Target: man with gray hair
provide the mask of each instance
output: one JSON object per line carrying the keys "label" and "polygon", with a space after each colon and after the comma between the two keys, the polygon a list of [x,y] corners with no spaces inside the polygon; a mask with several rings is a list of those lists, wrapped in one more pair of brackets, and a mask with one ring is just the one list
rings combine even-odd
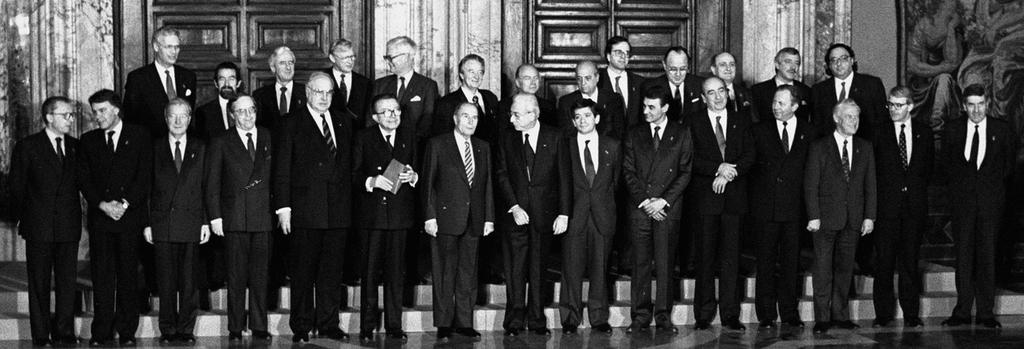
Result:
{"label": "man with gray hair", "polygon": [[369,107],[373,90],[372,81],[366,77],[353,71],[357,58],[353,43],[346,39],[340,39],[332,44],[328,57],[332,63],[332,67],[325,69],[324,72],[329,74],[333,80],[335,91],[331,105],[331,109],[342,110],[348,108],[355,118],[353,125],[356,129],[361,129],[369,123],[368,117]]}
{"label": "man with gray hair", "polygon": [[810,112],[811,108],[809,101],[812,89],[800,80],[801,57],[799,51],[792,47],[786,47],[778,51],[774,59],[775,65],[775,74],[772,78],[754,85],[750,88],[752,97],[755,122],[759,122],[763,120],[772,120],[775,116],[773,109],[773,101],[777,87],[785,85],[793,86],[798,94],[792,96],[797,98],[799,106],[795,114],[798,120],[808,122],[810,121]]}
{"label": "man with gray hair", "polygon": [[168,129],[163,116],[164,108],[172,98],[183,98],[194,108],[196,100],[196,74],[188,69],[176,64],[180,50],[180,36],[177,29],[169,27],[161,27],[152,33],[151,42],[154,59],[152,63],[134,70],[128,74],[124,89],[125,93],[124,100],[125,121],[147,127],[153,135],[165,135]]}
{"label": "man with gray hair", "polygon": [[419,142],[423,142],[431,134],[431,122],[434,112],[435,104],[439,97],[437,83],[428,77],[414,71],[416,57],[418,57],[417,44],[407,36],[399,36],[389,40],[386,45],[386,54],[384,58],[392,74],[379,79],[374,82],[374,95],[389,93],[395,94],[401,107],[402,113],[401,128],[414,130]]}
{"label": "man with gray hair", "polygon": [[255,90],[252,95],[256,101],[258,107],[257,126],[265,127],[273,131],[286,115],[293,110],[297,110],[305,104],[305,97],[303,93],[306,85],[294,81],[296,59],[291,50],[286,46],[280,46],[274,49],[268,60],[268,64],[275,77],[275,82],[261,87]]}

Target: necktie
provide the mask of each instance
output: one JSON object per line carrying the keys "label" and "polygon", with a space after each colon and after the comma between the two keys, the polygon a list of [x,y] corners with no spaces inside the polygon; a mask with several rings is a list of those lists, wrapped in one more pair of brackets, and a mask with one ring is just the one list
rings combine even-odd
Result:
{"label": "necktie", "polygon": [[341,95],[341,99],[342,101],[347,103],[348,98],[347,89],[347,85],[345,82],[345,74],[341,74],[338,82],[338,86],[339,92]]}
{"label": "necktie", "polygon": [[324,137],[325,142],[329,148],[332,157],[336,155],[337,148],[336,148],[330,128],[325,116],[325,114],[320,114],[322,121],[322,129]]}
{"label": "necktie", "polygon": [[845,86],[845,82],[841,82],[841,89],[838,101],[840,101],[840,102],[846,99],[847,91]]}
{"label": "necktie", "polygon": [[385,136],[385,138],[387,146],[389,152],[393,152],[393,146],[391,142],[391,136],[393,136],[389,134]]}
{"label": "necktie", "polygon": [[738,107],[736,101],[735,96],[732,89],[727,87],[728,101],[729,106],[735,111],[738,111]]}
{"label": "necktie", "polygon": [[526,163],[527,176],[529,180],[532,178],[532,174],[531,174],[535,156],[535,151],[530,145],[529,138],[529,134],[524,132],[523,134],[524,138],[523,147],[524,159]]}
{"label": "necktie", "polygon": [[617,76],[615,79],[615,93],[622,95],[621,89],[619,83],[620,85],[620,82],[621,76]]}
{"label": "necktie", "polygon": [[655,126],[654,130],[653,139],[653,146],[655,151],[657,151],[659,147],[660,143],[660,132],[659,132],[661,128],[660,126]]}
{"label": "necktie", "polygon": [[167,95],[168,101],[176,97],[176,91],[174,87],[171,75],[170,70],[165,70],[165,91]]}
{"label": "necktie", "polygon": [[281,117],[282,116],[288,113],[289,109],[287,97],[287,87],[281,87],[280,90],[279,109]]}
{"label": "necktie", "polygon": [[107,134],[108,135],[107,140],[107,144],[108,150],[112,153],[116,152],[115,151],[115,146],[113,138],[113,136],[115,133],[115,131],[108,131]]}
{"label": "necktie", "polygon": [[473,186],[473,181],[475,170],[472,153],[472,147],[469,141],[465,141],[464,161],[465,170],[469,186]]}
{"label": "necktie", "polygon": [[62,145],[62,137],[57,137],[55,138],[56,144],[56,151],[58,158],[61,163],[63,163],[65,156]]}
{"label": "necktie", "polygon": [[472,103],[477,107],[478,111],[478,117],[481,121],[482,120],[484,116],[484,111],[482,107],[479,102],[479,97],[475,95],[472,99]]}
{"label": "necktie", "polygon": [[784,121],[782,125],[783,125],[782,134],[781,138],[784,151],[784,154],[788,154],[790,150],[788,130],[787,129],[788,123]]}
{"label": "necktie", "polygon": [[247,140],[246,144],[247,150],[252,161],[255,161],[256,155],[256,151],[253,139],[252,140],[252,135],[251,131],[246,133]]}
{"label": "necktie", "polygon": [[905,132],[905,128],[906,124],[901,124],[901,128],[898,141],[900,152],[900,156],[904,171],[908,169],[909,163],[907,151],[906,137]]}
{"label": "necktie", "polygon": [[584,159],[585,169],[584,167],[585,175],[589,185],[592,185],[595,177],[596,176],[596,172],[593,160],[589,146],[590,140],[586,140],[584,150]]}
{"label": "necktie", "polygon": [[715,134],[720,152],[724,159],[726,145],[726,141],[725,134],[720,121],[721,116],[716,116]]}
{"label": "necktie", "polygon": [[175,141],[174,160],[175,166],[177,171],[180,172],[182,164],[182,155],[180,147],[180,141]]}
{"label": "necktie", "polygon": [[842,158],[841,156],[842,163],[842,167],[844,178],[847,182],[850,180],[850,161],[848,151],[847,149],[848,141],[844,139],[843,143]]}
{"label": "necktie", "polygon": [[681,85],[677,85],[675,90],[673,98],[677,101],[675,102],[681,103]]}
{"label": "necktie", "polygon": [[225,123],[222,123],[227,127],[224,129],[230,129],[234,127],[235,123],[234,119],[232,118],[227,110],[227,106],[228,105],[224,104],[221,109],[223,119],[221,120]]}
{"label": "necktie", "polygon": [[401,100],[405,92],[406,88],[406,84],[405,77],[399,77],[400,84],[398,90],[398,99]]}
{"label": "necktie", "polygon": [[980,163],[978,162],[979,142],[979,125],[976,124],[973,137],[971,144],[969,159],[969,163],[976,169],[980,168]]}

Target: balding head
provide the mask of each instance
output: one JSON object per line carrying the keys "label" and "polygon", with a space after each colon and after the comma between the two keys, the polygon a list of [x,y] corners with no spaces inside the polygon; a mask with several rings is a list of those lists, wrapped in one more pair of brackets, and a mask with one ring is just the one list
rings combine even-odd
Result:
{"label": "balding head", "polygon": [[596,92],[598,80],[597,65],[592,61],[582,61],[576,65],[576,78],[580,91],[586,95],[590,95]]}
{"label": "balding head", "polygon": [[540,113],[537,98],[531,94],[520,93],[513,97],[510,113],[510,121],[518,132],[532,129],[537,125],[537,121]]}

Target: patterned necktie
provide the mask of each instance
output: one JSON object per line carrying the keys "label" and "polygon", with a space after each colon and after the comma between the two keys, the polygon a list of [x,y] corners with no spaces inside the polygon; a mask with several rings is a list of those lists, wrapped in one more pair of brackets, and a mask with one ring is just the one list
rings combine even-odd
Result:
{"label": "patterned necktie", "polygon": [[585,175],[589,185],[593,185],[594,178],[596,177],[596,170],[589,146],[590,140],[586,140],[584,150],[584,156],[583,154],[585,169],[584,167]]}
{"label": "patterned necktie", "polygon": [[167,95],[168,100],[174,99],[176,96],[176,91],[174,87],[171,75],[170,70],[165,70],[165,91]]}
{"label": "patterned necktie", "polygon": [[906,138],[905,131],[906,124],[901,124],[901,128],[898,141],[900,152],[900,156],[904,171],[907,170],[909,166],[909,162],[908,158]]}
{"label": "patterned necktie", "polygon": [[725,134],[720,121],[722,116],[716,116],[715,134],[720,152],[724,159],[726,145],[726,141]]}
{"label": "patterned necktie", "polygon": [[252,161],[255,161],[256,155],[256,151],[254,143],[251,132],[246,132],[247,140],[246,144],[247,150]]}
{"label": "patterned necktie", "polygon": [[348,91],[347,85],[345,82],[345,74],[340,74],[340,78],[338,82],[338,88],[339,92],[341,95],[341,99],[342,101],[347,103],[348,99]]}
{"label": "patterned necktie", "polygon": [[287,87],[281,87],[280,90],[279,109],[281,117],[282,116],[288,113],[289,109],[287,97]]}
{"label": "patterned necktie", "polygon": [[332,157],[336,155],[337,148],[335,143],[328,123],[326,119],[325,114],[320,114],[322,121],[322,129],[325,142],[329,148]]}
{"label": "patterned necktie", "polygon": [[788,131],[787,129],[788,123],[784,121],[782,124],[783,126],[781,139],[784,151],[784,154],[788,154],[790,150],[789,139]]}
{"label": "patterned necktie", "polygon": [[976,124],[974,132],[969,155],[969,163],[976,169],[980,168],[980,163],[978,162],[979,142],[979,136],[980,138],[979,129],[979,125]]}
{"label": "patterned necktie", "polygon": [[463,159],[468,182],[469,186],[473,186],[473,180],[475,172],[475,167],[473,159],[472,151],[472,147],[469,141],[465,141],[464,146],[465,146],[464,157]]}
{"label": "patterned necktie", "polygon": [[654,130],[653,139],[653,146],[655,151],[657,151],[659,147],[660,143],[660,132],[659,132],[661,128],[660,126],[655,126]]}
{"label": "patterned necktie", "polygon": [[182,159],[182,153],[180,147],[180,141],[175,141],[174,160],[175,166],[177,171],[180,173],[181,168],[183,160]]}
{"label": "patterned necktie", "polygon": [[847,149],[848,141],[844,139],[843,144],[843,148],[841,157],[842,163],[842,168],[844,176],[845,181],[849,182],[850,178],[850,161],[849,154]]}
{"label": "patterned necktie", "polygon": [[840,102],[846,99],[847,93],[847,91],[845,86],[845,82],[841,82],[841,89],[838,101],[840,101]]}
{"label": "patterned necktie", "polygon": [[405,77],[399,77],[400,84],[398,90],[398,94],[397,96],[400,101],[404,95],[406,88],[406,84]]}
{"label": "patterned necktie", "polygon": [[107,147],[110,152],[113,153],[115,152],[115,144],[113,138],[115,131],[111,131],[113,130],[107,132],[108,137],[107,138]]}
{"label": "patterned necktie", "polygon": [[55,138],[56,144],[56,151],[58,158],[61,163],[63,163],[65,156],[62,145],[62,137],[57,137]]}

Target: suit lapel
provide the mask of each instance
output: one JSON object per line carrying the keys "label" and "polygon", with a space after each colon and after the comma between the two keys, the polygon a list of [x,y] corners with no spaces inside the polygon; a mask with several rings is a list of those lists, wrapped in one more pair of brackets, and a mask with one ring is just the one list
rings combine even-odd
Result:
{"label": "suit lapel", "polygon": [[[247,161],[249,157],[248,151],[244,142],[237,134],[237,128],[231,128],[227,133],[230,140],[228,143],[229,150],[232,154],[231,158],[237,159],[237,161],[244,170],[250,174],[255,173],[253,161]],[[257,133],[256,141],[259,143],[263,143],[266,141]],[[259,159],[259,147],[257,147],[257,159]]]}
{"label": "suit lapel", "polygon": [[835,89],[835,84],[836,80],[834,77],[828,79],[825,87],[826,101],[832,102],[829,104],[834,104],[838,103],[837,96],[837,92]]}
{"label": "suit lapel", "polygon": [[256,149],[256,158],[252,165],[252,171],[250,175],[250,183],[253,179],[253,176],[255,176],[261,172],[264,166],[265,166],[270,162],[265,160],[270,154],[270,137],[269,132],[257,132]]}
{"label": "suit lapel", "polygon": [[182,80],[182,74],[180,74],[181,68],[176,65],[172,68],[174,68],[174,81],[176,85],[176,96],[180,98],[184,98],[188,97],[192,93]]}
{"label": "suit lapel", "polygon": [[[571,143],[569,146],[570,155],[573,173],[575,178],[585,178],[585,170],[583,167],[583,158],[578,146],[579,146],[579,137],[578,133],[570,137]],[[596,176],[595,179],[596,182]]]}

